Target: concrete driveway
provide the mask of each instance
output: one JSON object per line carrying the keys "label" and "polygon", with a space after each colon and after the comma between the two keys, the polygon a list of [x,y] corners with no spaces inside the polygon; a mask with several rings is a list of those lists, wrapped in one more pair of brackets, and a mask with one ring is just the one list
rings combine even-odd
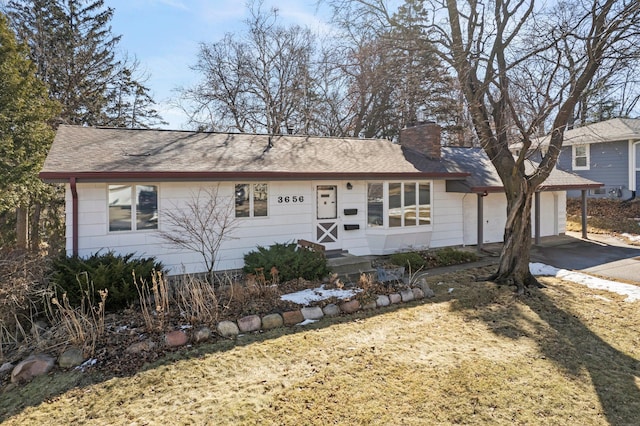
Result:
{"label": "concrete driveway", "polygon": [[532,247],[531,256],[532,262],[539,262],[559,268],[571,270],[577,270],[615,280],[640,284],[640,247],[628,245],[614,237],[595,235],[589,235],[589,240],[582,240],[579,233],[568,233],[564,236],[543,238],[540,245]]}

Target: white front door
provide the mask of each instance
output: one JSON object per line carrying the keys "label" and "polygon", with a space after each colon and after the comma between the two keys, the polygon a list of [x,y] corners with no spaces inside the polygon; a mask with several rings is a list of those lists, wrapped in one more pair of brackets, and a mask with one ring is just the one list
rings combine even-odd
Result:
{"label": "white front door", "polygon": [[316,206],[316,242],[324,245],[329,250],[341,248],[339,242],[339,238],[340,234],[338,212],[337,189],[337,185],[318,185],[316,188],[317,199]]}

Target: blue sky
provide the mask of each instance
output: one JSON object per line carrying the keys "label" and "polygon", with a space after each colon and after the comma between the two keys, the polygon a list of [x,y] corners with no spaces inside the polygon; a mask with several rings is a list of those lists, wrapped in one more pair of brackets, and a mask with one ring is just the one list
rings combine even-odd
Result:
{"label": "blue sky", "polygon": [[[199,42],[214,42],[219,40],[228,32],[236,32],[244,28],[243,21],[249,16],[243,0],[108,0],[104,3],[114,9],[114,16],[111,22],[113,34],[122,36],[120,47],[131,56],[137,56],[141,66],[150,76],[147,83],[163,117],[169,124],[166,128],[177,129],[186,128],[186,116],[178,109],[171,106],[171,99],[176,97],[175,88],[182,86],[189,86],[198,81],[198,76],[189,69],[197,60]],[[276,7],[284,23],[295,23],[319,31],[324,25],[317,12],[316,0],[264,0],[263,8],[266,12],[272,7]]]}

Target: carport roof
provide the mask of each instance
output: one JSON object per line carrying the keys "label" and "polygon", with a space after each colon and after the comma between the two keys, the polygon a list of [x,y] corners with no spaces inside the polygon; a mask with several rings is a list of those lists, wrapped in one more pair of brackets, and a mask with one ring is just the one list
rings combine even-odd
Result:
{"label": "carport roof", "polygon": [[[449,171],[454,172],[464,170],[470,173],[469,177],[464,180],[447,182],[447,192],[475,193],[492,192],[501,192],[505,189],[495,168],[482,148],[470,148],[442,147],[442,160]],[[574,174],[555,169],[539,189],[545,191],[598,188],[604,185]],[[533,174],[536,164],[527,161],[525,171]]]}

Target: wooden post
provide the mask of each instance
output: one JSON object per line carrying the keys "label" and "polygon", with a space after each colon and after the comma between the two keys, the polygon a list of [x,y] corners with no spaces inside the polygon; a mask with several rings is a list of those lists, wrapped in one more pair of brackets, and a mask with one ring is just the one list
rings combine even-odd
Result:
{"label": "wooden post", "polygon": [[584,189],[582,190],[581,191],[581,218],[582,234],[582,238],[584,239],[588,239],[587,232],[587,203],[586,190]]}
{"label": "wooden post", "polygon": [[484,195],[478,192],[477,197],[477,252],[480,253],[483,248],[483,226],[484,222],[483,215],[483,201]]}
{"label": "wooden post", "polygon": [[539,191],[538,191],[536,192],[535,193],[535,211],[534,215],[535,229],[535,245],[539,245],[540,243],[540,235],[541,231],[540,220],[540,213],[541,209],[540,206],[540,202],[541,196]]}

